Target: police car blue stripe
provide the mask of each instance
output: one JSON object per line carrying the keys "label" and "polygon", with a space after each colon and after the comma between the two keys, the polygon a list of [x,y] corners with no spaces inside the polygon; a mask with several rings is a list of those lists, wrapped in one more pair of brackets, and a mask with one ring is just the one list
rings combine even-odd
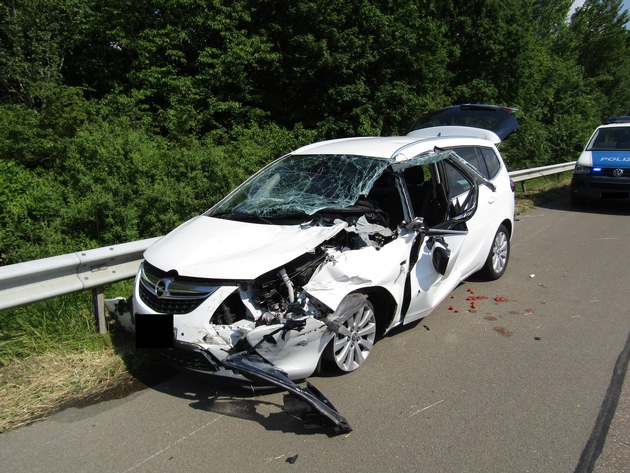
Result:
{"label": "police car blue stripe", "polygon": [[592,153],[593,167],[603,167],[630,168],[630,151],[593,151]]}

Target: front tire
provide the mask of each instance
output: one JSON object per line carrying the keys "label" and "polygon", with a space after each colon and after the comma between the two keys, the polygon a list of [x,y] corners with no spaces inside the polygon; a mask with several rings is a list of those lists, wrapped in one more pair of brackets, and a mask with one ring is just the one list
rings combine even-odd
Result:
{"label": "front tire", "polygon": [[496,233],[489,253],[481,273],[486,279],[493,280],[499,279],[504,273],[507,267],[510,253],[510,240],[509,233],[505,225],[500,225]]}
{"label": "front tire", "polygon": [[348,296],[350,298],[354,297],[361,298],[360,302],[353,306],[350,310],[343,314],[340,320],[340,328],[328,345],[324,355],[327,360],[331,361],[340,372],[352,372],[364,364],[371,351],[376,340],[377,330],[377,318],[372,303],[363,295],[356,294]]}

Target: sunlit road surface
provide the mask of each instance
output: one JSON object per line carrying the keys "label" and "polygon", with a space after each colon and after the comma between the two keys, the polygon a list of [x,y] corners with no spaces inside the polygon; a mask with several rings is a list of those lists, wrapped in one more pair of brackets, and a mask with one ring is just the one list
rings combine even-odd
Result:
{"label": "sunlit road surface", "polygon": [[[510,264],[504,277],[496,282],[466,281],[435,312],[415,326],[384,338],[377,344],[366,365],[351,375],[310,379],[332,402],[354,429],[350,434],[336,435],[330,430],[306,429],[300,420],[282,412],[283,392],[227,389],[204,377],[180,374],[164,383],[120,399],[61,412],[46,420],[0,435],[0,470],[4,472],[57,471],[96,472],[263,472],[267,471],[350,472],[562,472],[589,471],[602,450],[593,439],[607,433],[609,422],[602,427],[602,407],[610,396],[613,373],[630,335],[629,266],[630,205],[599,205],[575,212],[564,199],[545,208],[536,208],[518,217]],[[619,454],[605,449],[598,461],[599,471],[629,471],[613,469]],[[613,424],[610,442],[623,445],[625,427]]]}

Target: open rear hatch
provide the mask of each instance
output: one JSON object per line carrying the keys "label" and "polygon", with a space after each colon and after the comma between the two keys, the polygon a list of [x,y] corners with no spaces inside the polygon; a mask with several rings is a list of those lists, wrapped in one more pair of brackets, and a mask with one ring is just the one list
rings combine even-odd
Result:
{"label": "open rear hatch", "polygon": [[488,130],[494,132],[502,141],[518,127],[519,123],[514,114],[518,109],[494,105],[478,104],[462,104],[443,108],[426,114],[416,121],[410,131],[410,135],[413,131],[422,129],[446,126],[461,126],[477,128]]}

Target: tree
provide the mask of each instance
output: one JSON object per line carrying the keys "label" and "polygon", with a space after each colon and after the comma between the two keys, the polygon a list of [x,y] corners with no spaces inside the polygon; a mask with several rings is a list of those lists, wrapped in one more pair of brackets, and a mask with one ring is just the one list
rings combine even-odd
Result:
{"label": "tree", "polygon": [[598,94],[600,114],[602,118],[608,115],[623,114],[630,114],[630,54],[630,31],[627,27],[630,17],[628,11],[622,11],[622,0],[586,0],[583,6],[577,9],[571,18],[571,31],[575,40],[574,45],[577,56],[577,61],[584,71],[584,77]]}
{"label": "tree", "polygon": [[67,52],[82,34],[85,18],[90,12],[81,0],[10,0],[0,3],[0,17],[4,19],[0,24],[0,68],[3,72],[1,77],[0,102],[23,104],[33,109],[43,109],[54,97],[63,81],[62,71]]}

